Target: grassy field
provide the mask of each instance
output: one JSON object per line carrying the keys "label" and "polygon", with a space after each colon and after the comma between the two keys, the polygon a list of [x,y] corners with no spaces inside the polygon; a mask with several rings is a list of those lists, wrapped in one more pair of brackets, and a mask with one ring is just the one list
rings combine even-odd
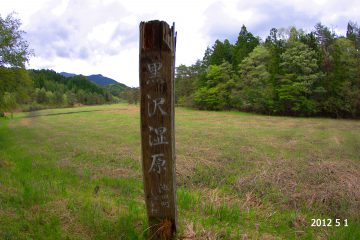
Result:
{"label": "grassy field", "polygon": [[[360,239],[360,121],[311,118],[272,117],[233,112],[209,112],[177,108],[176,113],[177,190],[179,217],[178,239]],[[146,235],[147,223],[145,211],[141,170],[139,124],[139,110],[136,105],[111,105],[39,111],[15,114],[13,119],[0,119],[0,239],[143,239]],[[312,219],[333,219],[332,227],[311,227]],[[335,219],[341,219],[341,226],[335,228]],[[346,218],[348,226],[344,226]]]}

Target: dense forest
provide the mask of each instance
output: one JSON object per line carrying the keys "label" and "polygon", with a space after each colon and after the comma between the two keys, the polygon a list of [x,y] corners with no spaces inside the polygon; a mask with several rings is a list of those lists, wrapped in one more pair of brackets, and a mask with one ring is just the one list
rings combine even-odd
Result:
{"label": "dense forest", "polygon": [[99,86],[91,81],[86,77],[81,75],[77,75],[70,77],[66,77],[52,70],[27,70],[19,68],[10,68],[0,67],[0,91],[2,95],[0,103],[1,112],[11,112],[15,110],[31,111],[48,108],[65,107],[70,107],[82,105],[92,105],[108,103],[126,102],[131,103],[137,103],[138,93],[138,88],[130,88],[120,84],[112,84],[104,86]]}
{"label": "dense forest", "polygon": [[268,37],[263,41],[242,26],[236,42],[232,44],[227,38],[223,41],[217,40],[211,48],[208,47],[202,59],[190,66],[180,65],[176,70],[176,100],[178,105],[210,110],[235,110],[275,115],[308,116],[323,116],[349,118],[360,118],[360,29],[356,23],[348,22],[346,36],[338,36],[327,27],[321,24],[316,24],[314,30],[308,33],[294,27],[286,29],[271,29]]}
{"label": "dense forest", "polygon": [[65,77],[51,70],[31,70],[29,75],[33,81],[35,90],[31,93],[32,101],[38,104],[61,106],[73,106],[77,104],[91,105],[114,101],[113,96],[107,91],[89,80],[85,77],[80,75],[69,77]]}
{"label": "dense forest", "polygon": [[[247,30],[243,25],[235,43],[225,39],[224,41],[216,40],[213,46],[207,48],[202,59],[190,66],[181,65],[176,68],[176,105],[208,110],[234,110],[274,115],[307,116],[324,116],[340,118],[360,118],[360,28],[356,23],[348,22],[345,36],[338,36],[329,28],[319,23],[315,25],[314,30],[308,33],[295,27],[284,29],[271,28],[269,36],[264,41]],[[22,23],[11,14],[4,19],[0,17],[0,113],[10,112],[16,109],[31,110],[53,107],[75,106],[79,104],[91,105],[124,101],[137,104],[139,97],[139,89],[124,87],[124,85],[111,84],[104,86],[97,85],[84,76],[78,75],[67,77],[50,70],[25,70],[25,64],[33,54],[28,44],[23,38],[23,32],[19,28]]]}

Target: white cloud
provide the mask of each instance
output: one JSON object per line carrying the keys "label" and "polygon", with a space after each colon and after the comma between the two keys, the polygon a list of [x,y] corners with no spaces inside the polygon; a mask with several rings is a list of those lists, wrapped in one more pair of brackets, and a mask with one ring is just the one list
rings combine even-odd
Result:
{"label": "white cloud", "polygon": [[53,14],[56,16],[59,16],[63,14],[67,8],[70,0],[62,0],[59,5],[52,9],[51,12]]}
{"label": "white cloud", "polygon": [[87,38],[88,40],[93,41],[98,41],[99,43],[106,44],[112,40],[111,38],[117,26],[117,22],[115,21],[110,21],[98,25],[93,28],[89,34],[88,32]]}

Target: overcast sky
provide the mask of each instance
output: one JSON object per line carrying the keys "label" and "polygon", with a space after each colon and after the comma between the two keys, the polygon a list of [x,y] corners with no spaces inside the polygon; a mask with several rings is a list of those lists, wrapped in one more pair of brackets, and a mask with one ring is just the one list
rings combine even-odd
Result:
{"label": "overcast sky", "polygon": [[212,0],[86,0],[0,0],[0,13],[3,18],[14,11],[22,21],[22,29],[27,32],[26,37],[36,56],[31,59],[28,68],[40,69],[44,68],[86,75],[99,74],[110,77],[129,86],[138,86],[138,58],[139,22],[157,19],[167,21],[170,25],[174,22],[178,33],[176,59],[176,65],[183,64],[189,65],[202,58],[207,46],[212,45],[216,39],[222,40],[227,38],[234,42],[243,24],[254,34],[264,39],[272,27],[276,28],[294,26],[310,31],[316,23],[320,22],[333,29],[339,34],[344,34],[348,20],[360,23],[360,0],[291,0],[285,1],[253,0],[249,1],[233,0],[222,1]]}

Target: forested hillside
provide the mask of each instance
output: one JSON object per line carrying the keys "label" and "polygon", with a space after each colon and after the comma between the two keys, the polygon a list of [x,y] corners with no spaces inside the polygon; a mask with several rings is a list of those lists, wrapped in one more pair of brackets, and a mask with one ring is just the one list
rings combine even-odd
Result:
{"label": "forested hillside", "polygon": [[255,36],[243,26],[234,45],[227,38],[223,41],[217,40],[212,47],[207,49],[202,59],[190,66],[180,65],[176,72],[176,100],[179,105],[211,110],[226,110],[233,109],[244,111],[275,115],[311,116],[322,116],[360,118],[360,30],[356,23],[348,22],[346,36],[339,36],[327,27],[319,23],[315,26],[314,30],[308,33],[294,27],[287,29],[271,29],[268,37],[263,42],[259,37]]}
{"label": "forested hillside", "polygon": [[47,104],[72,106],[76,104],[83,104],[88,105],[101,104],[114,101],[113,96],[103,88],[90,81],[84,76],[78,75],[71,77],[65,77],[51,70],[30,70],[30,76],[34,83],[35,91],[33,95],[33,101],[39,104]]}
{"label": "forested hillside", "polygon": [[[92,74],[94,75],[85,76],[86,78],[95,83],[101,86],[106,86],[111,84],[120,85],[121,85],[126,88],[126,85],[123,84],[118,82],[115,80],[107,77],[100,74]],[[75,76],[80,74],[78,74],[64,72],[60,72],[60,74],[66,77],[71,77]]]}
{"label": "forested hillside", "polygon": [[10,68],[0,67],[0,93],[2,93],[0,108],[3,112],[17,110],[31,111],[41,109],[59,107],[69,107],[79,105],[95,105],[107,103],[115,103],[125,101],[132,103],[137,103],[138,93],[138,88],[130,88],[122,84],[112,84],[105,86],[100,86],[94,83],[84,76],[80,75],[75,75],[71,77],[66,77],[52,70],[27,70],[19,68]]}

